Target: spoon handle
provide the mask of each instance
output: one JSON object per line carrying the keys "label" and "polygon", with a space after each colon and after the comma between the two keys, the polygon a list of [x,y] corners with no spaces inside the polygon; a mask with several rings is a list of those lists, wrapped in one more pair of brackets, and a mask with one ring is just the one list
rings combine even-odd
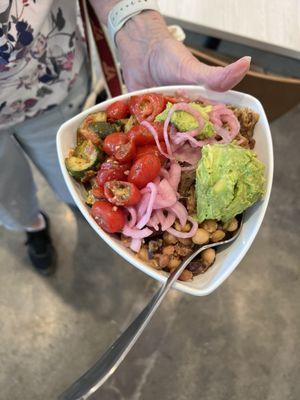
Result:
{"label": "spoon handle", "polygon": [[204,246],[186,259],[170,274],[166,282],[160,288],[153,297],[148,304],[137,317],[113,344],[107,350],[97,362],[83,375],[64,392],[59,396],[59,400],[84,400],[89,398],[115,371],[136,342],[146,327],[162,301],[173,284],[185,268],[195,256],[209,246]]}

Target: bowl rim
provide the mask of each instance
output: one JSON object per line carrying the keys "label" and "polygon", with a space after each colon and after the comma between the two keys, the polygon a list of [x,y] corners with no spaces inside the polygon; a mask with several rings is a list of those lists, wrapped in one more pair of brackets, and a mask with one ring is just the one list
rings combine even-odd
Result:
{"label": "bowl rim", "polygon": [[85,110],[71,118],[62,124],[57,133],[56,141],[58,157],[61,170],[65,181],[75,203],[89,224],[96,232],[112,249],[129,263],[143,272],[162,283],[166,282],[167,274],[163,275],[158,271],[151,267],[146,265],[133,254],[129,254],[125,249],[112,238],[111,234],[105,232],[98,226],[87,210],[83,202],[76,193],[73,180],[66,170],[64,161],[65,157],[62,150],[62,139],[65,129],[76,121],[83,119],[90,113],[103,110],[112,103],[118,100],[126,99],[131,96],[152,92],[177,91],[187,90],[186,91],[198,89],[207,97],[221,97],[228,94],[238,97],[246,98],[256,105],[259,110],[260,120],[262,121],[265,138],[267,140],[268,166],[268,173],[266,177],[266,190],[264,198],[261,202],[257,220],[255,222],[255,227],[247,238],[246,242],[233,263],[218,278],[213,280],[207,287],[201,288],[197,288],[186,285],[185,282],[179,281],[175,282],[173,288],[195,296],[204,296],[210,294],[220,286],[230,275],[239,264],[251,246],[259,230],[265,215],[269,201],[273,180],[274,161],[272,137],[269,124],[263,107],[260,101],[253,96],[245,93],[231,90],[223,93],[211,91],[201,86],[195,85],[173,85],[171,86],[163,86],[139,90],[108,99]]}

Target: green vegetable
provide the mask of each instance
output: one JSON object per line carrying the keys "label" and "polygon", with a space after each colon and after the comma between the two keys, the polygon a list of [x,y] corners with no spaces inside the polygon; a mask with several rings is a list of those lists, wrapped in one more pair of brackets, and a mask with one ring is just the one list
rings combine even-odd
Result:
{"label": "green vegetable", "polygon": [[[197,120],[189,113],[185,111],[178,110],[173,113],[171,117],[171,121],[180,132],[183,132],[195,129],[199,127]],[[193,102],[188,104],[200,113],[203,118],[204,118],[205,122],[204,126],[201,132],[197,137],[197,139],[202,139],[212,137],[215,133],[213,125],[209,120],[209,113],[212,109],[212,105],[204,106],[198,103]],[[165,121],[170,110],[173,104],[168,102],[166,107],[163,112],[156,116],[155,121]]]}
{"label": "green vegetable", "polygon": [[128,132],[133,126],[133,125],[137,122],[135,117],[132,114],[129,119],[127,121],[124,128],[124,132]]}
{"label": "green vegetable", "polygon": [[264,177],[264,165],[261,161],[257,159],[256,153],[251,150],[243,148],[234,144],[217,144],[204,146],[202,150],[202,157],[198,164],[196,172],[196,184],[197,216],[200,223],[206,219],[217,219],[226,222],[252,205],[262,197],[264,193],[265,178]]}
{"label": "green vegetable", "polygon": [[104,111],[99,111],[101,112],[96,112],[88,115],[89,120],[93,122],[106,122],[107,120],[107,113]]}
{"label": "green vegetable", "polygon": [[96,133],[97,133],[100,138],[103,139],[108,135],[111,133],[115,132],[120,131],[120,125],[116,123],[111,123],[100,121],[98,122],[93,122],[89,124],[88,124],[87,128],[92,130]]}
{"label": "green vegetable", "polygon": [[82,181],[87,177],[91,175],[90,171],[94,171],[95,167],[98,165],[100,153],[99,149],[89,140],[85,140],[77,146],[71,156],[65,159],[65,164],[68,171],[71,176],[78,180]]}

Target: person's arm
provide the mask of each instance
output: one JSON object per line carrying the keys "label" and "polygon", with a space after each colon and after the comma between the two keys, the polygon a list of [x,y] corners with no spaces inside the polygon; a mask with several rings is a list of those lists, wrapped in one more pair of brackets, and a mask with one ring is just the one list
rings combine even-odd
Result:
{"label": "person's arm", "polygon": [[[177,41],[172,37],[162,16],[156,11],[147,10],[131,18],[116,35],[116,42],[125,82],[129,91],[159,85],[182,84],[201,84],[218,91],[224,91],[233,87],[243,79],[250,66],[250,57],[244,57],[226,67],[213,67],[199,62],[183,44]],[[119,0],[90,0],[101,22],[106,24],[109,12]]]}

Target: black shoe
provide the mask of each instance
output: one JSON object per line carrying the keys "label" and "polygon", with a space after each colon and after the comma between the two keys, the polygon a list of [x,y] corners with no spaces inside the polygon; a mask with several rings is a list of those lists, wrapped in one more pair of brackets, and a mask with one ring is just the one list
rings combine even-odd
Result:
{"label": "black shoe", "polygon": [[27,248],[28,255],[34,268],[40,273],[47,276],[53,274],[55,270],[56,260],[56,253],[52,243],[49,231],[50,226],[48,217],[43,213],[41,213],[44,218],[46,223],[46,227],[40,231],[34,232],[26,232],[27,238],[26,244]]}

